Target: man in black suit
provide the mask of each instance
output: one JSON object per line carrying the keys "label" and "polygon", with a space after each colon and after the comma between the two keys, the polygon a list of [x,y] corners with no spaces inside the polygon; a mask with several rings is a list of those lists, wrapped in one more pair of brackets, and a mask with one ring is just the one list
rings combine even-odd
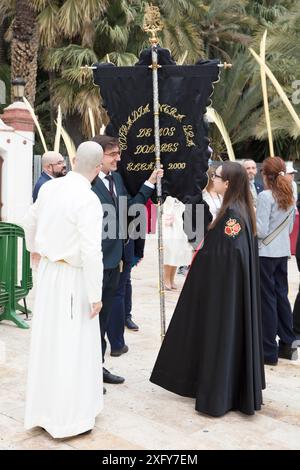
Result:
{"label": "man in black suit", "polygon": [[[124,248],[127,237],[127,209],[134,204],[146,204],[154,189],[157,178],[163,175],[163,170],[154,170],[149,179],[141,187],[135,197],[131,197],[128,193],[123,182],[121,175],[116,172],[117,168],[117,164],[121,157],[120,149],[118,139],[103,135],[97,135],[92,140],[98,143],[102,146],[103,150],[102,168],[92,188],[101,201],[104,210],[102,247],[104,270],[102,296],[102,310],[99,316],[102,346],[103,362],[106,348],[106,342],[105,338],[115,293],[119,283],[120,269],[124,255]],[[103,381],[107,383],[120,383],[124,382],[125,378],[112,374],[103,367]],[[127,204],[127,208],[120,204],[120,197],[126,198]],[[107,231],[114,232],[107,237]]]}
{"label": "man in black suit", "polygon": [[258,194],[264,189],[262,184],[257,181],[256,180],[257,170],[257,166],[255,161],[250,159],[246,159],[248,160],[244,160],[243,165],[247,172],[249,180],[250,189],[253,199],[254,206],[256,207],[256,202]]}
{"label": "man in black suit", "polygon": [[53,151],[48,151],[43,154],[42,159],[42,172],[40,176],[35,185],[33,192],[33,202],[35,202],[38,196],[39,191],[42,185],[48,181],[54,178],[65,176],[66,172],[66,165],[65,161],[63,157],[59,152]]}

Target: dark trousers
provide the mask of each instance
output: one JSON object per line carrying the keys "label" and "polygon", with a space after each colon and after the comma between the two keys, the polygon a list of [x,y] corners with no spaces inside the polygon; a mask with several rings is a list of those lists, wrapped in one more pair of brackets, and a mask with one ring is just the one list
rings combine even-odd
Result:
{"label": "dark trousers", "polygon": [[300,284],[299,286],[299,291],[296,298],[293,311],[293,327],[295,333],[300,334]]}
{"label": "dark trousers", "polygon": [[103,276],[102,301],[103,306],[99,315],[100,330],[101,336],[102,350],[103,362],[106,349],[106,343],[105,334],[106,334],[113,305],[115,292],[118,286],[120,274],[119,266],[112,269],[105,269]]}
{"label": "dark trousers", "polygon": [[126,294],[129,288],[127,283],[130,282],[130,295],[131,293],[131,284],[130,280],[131,270],[131,263],[124,262],[123,266],[123,270],[120,275],[119,282],[117,289],[114,296],[111,312],[107,328],[107,335],[111,346],[111,350],[115,351],[124,347],[125,343],[124,338],[124,331],[126,314],[130,307],[129,313],[130,315],[131,305],[131,294],[130,296],[130,300],[128,300]]}
{"label": "dark trousers", "polygon": [[261,295],[262,319],[263,338],[264,356],[266,361],[276,362],[278,358],[278,348],[276,340],[278,334],[281,344],[291,345],[296,339],[292,329],[292,316],[291,307],[288,298],[287,257],[274,258],[264,257],[260,257],[260,273]]}
{"label": "dark trousers", "polygon": [[131,271],[129,276],[126,282],[125,291],[125,322],[130,319],[132,318],[131,312],[132,308],[132,292],[131,275]]}

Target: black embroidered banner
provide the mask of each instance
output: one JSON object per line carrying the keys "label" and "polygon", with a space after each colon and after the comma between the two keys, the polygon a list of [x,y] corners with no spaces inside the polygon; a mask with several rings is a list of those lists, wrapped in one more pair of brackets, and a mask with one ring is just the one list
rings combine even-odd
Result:
{"label": "black embroidered banner", "polygon": [[[164,167],[163,190],[163,197],[170,195],[184,202],[188,202],[199,194],[206,184],[206,172],[210,153],[208,149],[207,124],[203,118],[210,97],[213,92],[213,83],[217,81],[219,76],[218,61],[203,61],[191,66],[177,66],[166,49],[158,48],[158,62],[161,66],[158,71],[160,136],[161,152],[161,161]],[[153,94],[151,60],[151,50],[147,49],[141,53],[139,62],[135,66],[127,67],[117,67],[111,64],[94,64],[98,67],[94,71],[94,83],[99,86],[104,105],[111,119],[105,133],[119,138],[122,155],[119,170],[130,193],[134,196],[142,184],[149,176],[155,167],[155,157],[153,111]]]}

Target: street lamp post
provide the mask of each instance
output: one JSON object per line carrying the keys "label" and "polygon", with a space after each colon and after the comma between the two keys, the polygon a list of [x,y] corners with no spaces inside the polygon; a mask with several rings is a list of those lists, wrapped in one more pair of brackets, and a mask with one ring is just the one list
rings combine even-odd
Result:
{"label": "street lamp post", "polygon": [[12,84],[13,94],[13,100],[14,102],[18,101],[22,101],[23,95],[24,97],[25,84],[26,84],[25,80],[19,77],[14,78],[11,83]]}

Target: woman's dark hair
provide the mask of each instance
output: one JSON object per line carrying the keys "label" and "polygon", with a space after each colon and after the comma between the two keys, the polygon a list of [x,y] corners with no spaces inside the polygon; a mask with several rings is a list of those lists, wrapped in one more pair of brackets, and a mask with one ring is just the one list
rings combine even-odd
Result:
{"label": "woman's dark hair", "polygon": [[264,160],[262,168],[262,172],[266,180],[267,188],[271,190],[273,196],[277,203],[279,208],[284,210],[288,210],[294,203],[293,193],[292,189],[292,185],[290,181],[285,177],[286,167],[285,162],[279,157],[269,157]]}
{"label": "woman's dark hair", "polygon": [[224,195],[222,206],[215,220],[209,228],[213,228],[224,216],[228,208],[232,208],[236,210],[239,215],[245,220],[249,219],[252,227],[253,234],[256,235],[256,221],[251,192],[250,193],[249,181],[247,173],[243,166],[235,162],[226,161],[222,165],[222,170],[221,175],[223,181],[228,181],[228,187]]}

